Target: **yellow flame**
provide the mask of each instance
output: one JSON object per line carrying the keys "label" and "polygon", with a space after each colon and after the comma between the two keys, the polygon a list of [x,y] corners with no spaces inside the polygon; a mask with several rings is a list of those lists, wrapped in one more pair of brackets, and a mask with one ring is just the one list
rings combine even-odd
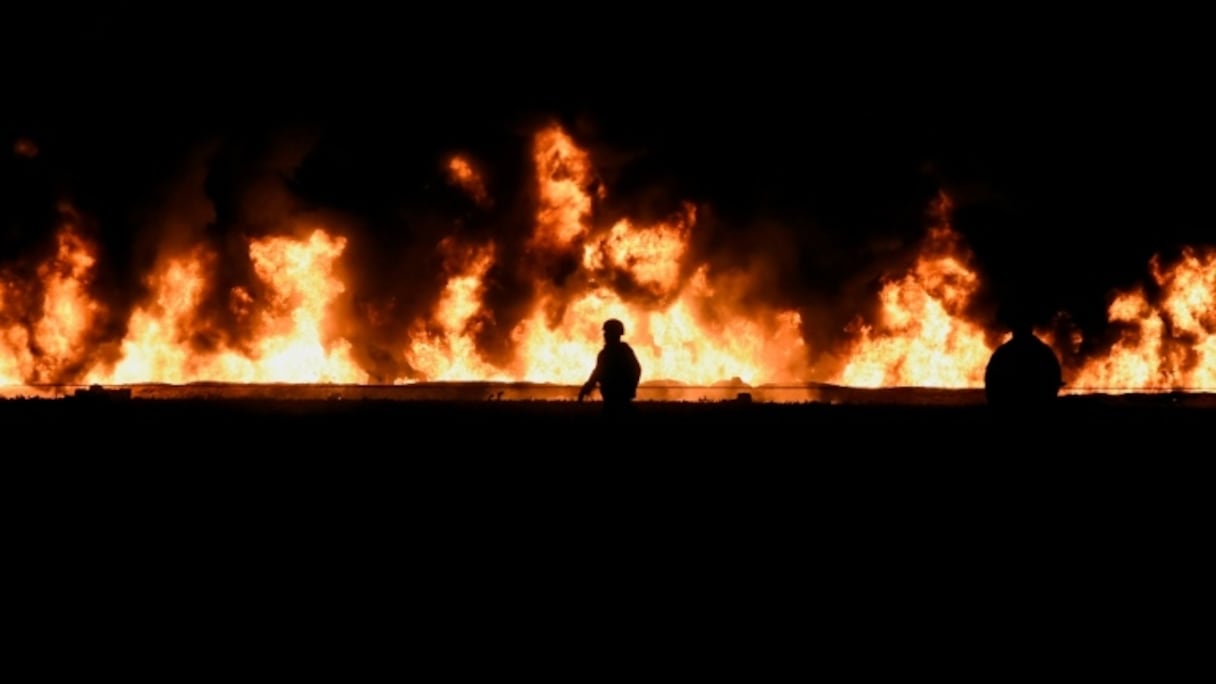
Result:
{"label": "yellow flame", "polygon": [[680,297],[668,306],[656,309],[632,306],[611,290],[599,289],[581,295],[568,306],[560,319],[550,322],[544,301],[538,302],[532,315],[519,324],[512,333],[522,365],[517,374],[520,380],[571,384],[584,382],[602,343],[601,323],[609,318],[621,319],[626,329],[625,340],[631,344],[643,366],[643,381],[670,381],[706,385],[736,378],[746,383],[797,381],[806,356],[799,314],[788,310],[765,317],[726,316],[719,326],[706,325],[696,311],[707,303],[693,293]]}
{"label": "yellow flame", "polygon": [[1216,248],[1202,251],[1187,247],[1178,262],[1165,269],[1156,255],[1149,264],[1152,276],[1160,288],[1160,306],[1153,306],[1142,288],[1117,294],[1108,307],[1108,319],[1127,327],[1105,356],[1092,359],[1081,367],[1071,384],[1080,390],[1129,391],[1140,389],[1216,390]]}
{"label": "yellow flame", "polygon": [[[8,386],[25,384],[33,376],[34,358],[31,351],[28,331],[22,324],[0,326],[0,385]],[[3,303],[4,288],[0,286],[0,305]],[[3,306],[0,307],[0,316],[4,313]]]}
{"label": "yellow flame", "polygon": [[[592,188],[594,176],[589,156],[559,126],[541,130],[533,140],[539,199],[532,243],[557,250],[582,242],[582,271],[559,286],[539,278],[529,312],[510,332],[515,359],[501,366],[489,363],[477,350],[474,337],[490,314],[483,309],[483,279],[494,259],[493,252],[482,251],[451,275],[429,320],[415,327],[405,355],[411,366],[429,380],[507,380],[574,384],[584,382],[602,342],[601,324],[608,318],[620,318],[627,327],[626,341],[633,346],[643,366],[643,380],[665,380],[705,385],[737,378],[745,382],[791,382],[803,379],[807,353],[798,312],[791,310],[768,310],[722,295],[733,288],[716,288],[707,265],[699,265],[688,278],[681,280],[690,235],[696,220],[695,206],[687,203],[674,218],[651,225],[640,225],[629,218],[620,219],[608,229],[592,235],[593,214]],[[609,286],[620,273],[661,300],[633,301]]]}
{"label": "yellow flame", "polygon": [[38,377],[51,378],[78,354],[81,342],[102,307],[89,296],[87,289],[96,259],[85,242],[69,226],[58,233],[56,256],[37,270],[45,290],[42,315],[34,327],[34,341],[42,353],[38,371]]}
{"label": "yellow flame", "polygon": [[[342,338],[329,340],[325,330],[330,305],[346,288],[334,273],[334,264],[345,248],[346,240],[316,228],[306,239],[272,237],[250,241],[250,255],[255,273],[266,287],[266,296],[259,302],[242,289],[232,292],[233,305],[253,312],[254,332],[248,343],[241,345],[225,339],[197,314],[207,290],[206,270],[213,257],[200,249],[187,256],[167,259],[152,279],[153,299],[133,313],[121,349],[121,358],[109,373],[94,369],[87,381],[117,384],[156,382],[176,383],[206,381],[247,382],[311,382],[366,383],[368,375],[352,360],[350,343]],[[211,349],[203,347],[201,340],[212,339]]]}
{"label": "yellow flame", "polygon": [[587,232],[593,200],[587,191],[592,179],[592,168],[588,154],[577,146],[567,133],[558,126],[551,126],[535,135],[533,151],[537,172],[539,206],[534,235],[535,242],[557,248],[566,247]]}
{"label": "yellow flame", "polygon": [[685,207],[684,214],[666,222],[647,227],[638,227],[627,218],[617,222],[604,237],[586,242],[584,249],[583,267],[594,271],[612,267],[630,274],[638,284],[651,288],[661,295],[670,292],[678,286],[681,267],[691,226],[695,223],[695,208],[690,204]]}
{"label": "yellow flame", "polygon": [[56,252],[35,269],[41,286],[41,298],[33,305],[28,295],[28,288],[0,283],[0,384],[18,384],[58,382],[70,366],[82,362],[87,351],[86,338],[105,308],[88,293],[96,262],[93,246],[76,231],[77,214],[69,207],[60,207],[64,221],[56,233]]}
{"label": "yellow flame", "polygon": [[191,348],[191,338],[198,331],[194,323],[195,312],[202,300],[206,286],[204,271],[207,254],[197,249],[191,256],[167,260],[150,279],[154,293],[152,302],[136,309],[129,319],[126,335],[121,345],[121,359],[108,374],[95,370],[86,380],[91,383],[124,384],[143,382],[182,383],[193,381],[226,379],[213,365],[211,355],[195,354]]}
{"label": "yellow flame", "polygon": [[482,310],[483,278],[493,263],[493,245],[472,252],[464,266],[448,280],[434,308],[430,325],[423,321],[417,323],[405,354],[407,362],[428,381],[456,381],[473,380],[500,381],[510,379],[508,375],[483,360],[476,346],[475,337],[481,323],[479,316]]}
{"label": "yellow flame", "polygon": [[880,319],[877,324],[856,323],[857,338],[851,344],[846,363],[831,382],[861,387],[908,386],[937,387],[982,387],[985,369],[992,352],[983,329],[965,318],[963,312],[980,285],[978,277],[967,265],[970,256],[959,244],[961,237],[953,231],[949,219],[952,206],[948,197],[942,193],[933,209],[940,222],[931,228],[914,267],[901,278],[886,281],[880,292]]}

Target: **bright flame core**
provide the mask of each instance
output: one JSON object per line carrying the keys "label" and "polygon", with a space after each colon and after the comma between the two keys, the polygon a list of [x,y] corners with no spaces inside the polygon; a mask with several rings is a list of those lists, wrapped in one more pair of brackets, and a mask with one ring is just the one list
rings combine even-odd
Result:
{"label": "bright flame core", "polygon": [[535,239],[538,243],[557,248],[566,247],[585,234],[592,207],[592,196],[587,192],[593,178],[589,155],[577,146],[566,132],[555,126],[544,129],[536,135],[534,142],[534,160],[536,165],[539,197],[539,210],[536,219]]}
{"label": "bright flame core", "polygon": [[858,321],[853,324],[857,337],[848,353],[845,365],[832,381],[840,384],[861,387],[905,386],[940,387],[982,387],[986,365],[993,350],[988,344],[984,329],[965,318],[964,312],[979,286],[978,276],[967,266],[971,255],[961,246],[961,238],[950,225],[951,201],[942,193],[933,209],[937,222],[932,228],[913,268],[901,278],[886,280],[880,292],[880,320],[875,324]]}
{"label": "bright flame core", "polygon": [[1150,261],[1151,274],[1159,289],[1158,304],[1154,306],[1143,288],[1116,294],[1108,309],[1109,320],[1124,327],[1123,333],[1104,357],[1092,359],[1079,370],[1071,384],[1078,389],[1096,391],[1128,391],[1141,389],[1216,390],[1216,249],[1201,250],[1186,248],[1177,262],[1164,268],[1158,255]]}
{"label": "bright flame core", "polygon": [[329,307],[346,288],[334,274],[334,263],[345,248],[346,238],[334,237],[317,228],[306,238],[272,237],[250,241],[250,256],[254,271],[266,290],[261,298],[253,297],[241,287],[232,292],[230,301],[237,317],[251,316],[252,332],[247,339],[233,339],[198,311],[208,291],[206,275],[215,257],[202,250],[165,260],[148,282],[153,295],[151,301],[133,312],[118,360],[108,372],[96,370],[87,377],[89,383],[122,384],[145,382],[184,383],[206,381],[243,382],[317,382],[366,383],[368,376],[351,358],[351,345],[346,339],[331,339],[325,334]]}
{"label": "bright flame core", "polygon": [[[706,385],[735,380],[748,384],[805,382],[809,374],[803,316],[796,309],[757,305],[756,274],[699,263],[689,241],[697,227],[698,208],[688,203],[660,221],[602,216],[596,201],[607,197],[589,156],[563,129],[551,125],[533,137],[536,202],[524,263],[505,263],[500,244],[446,237],[436,246],[447,256],[440,294],[422,316],[390,342],[410,368],[395,381],[441,380],[523,381],[577,384],[584,381],[602,343],[600,325],[608,318],[620,319],[642,364],[644,381]],[[131,311],[121,340],[98,339],[112,312],[96,298],[98,253],[70,208],[62,207],[52,250],[41,262],[0,269],[0,385],[67,383],[309,382],[366,383],[370,376],[355,359],[355,344],[336,332],[345,324],[342,306],[348,294],[340,265],[348,240],[323,228],[248,241],[251,282],[222,289],[215,279],[217,255],[203,246],[162,258],[146,280],[149,296]],[[943,193],[933,205],[934,220],[914,264],[904,273],[883,279],[876,320],[855,320],[834,383],[855,386],[979,387],[993,348],[984,329],[966,316],[980,283],[969,254],[950,222],[951,202]],[[1187,248],[1170,264],[1155,256],[1149,265],[1155,286],[1116,293],[1107,314],[1122,334],[1100,355],[1081,364],[1068,385],[1079,391],[1216,390],[1216,249]],[[506,269],[529,280],[531,297],[500,322],[485,299]],[[458,155],[447,162],[448,179],[483,209],[491,204],[476,163]],[[481,347],[490,333],[508,338],[510,353],[489,358]],[[32,142],[13,151],[21,157],[38,155]]]}
{"label": "bright flame core", "polygon": [[[540,254],[578,254],[580,270],[561,287],[538,278],[530,312],[511,329],[515,360],[501,368],[484,360],[472,338],[491,317],[482,307],[483,279],[493,264],[493,246],[471,248],[476,255],[450,277],[429,320],[419,322],[404,354],[413,368],[428,380],[507,380],[574,384],[585,381],[603,340],[599,326],[610,317],[626,323],[626,340],[634,348],[643,367],[643,380],[706,384],[735,379],[746,383],[801,381],[807,357],[799,313],[792,310],[765,310],[745,306],[722,287],[716,297],[708,265],[697,265],[688,276],[688,240],[696,221],[696,209],[690,203],[668,220],[645,226],[625,217],[603,231],[594,227],[594,199],[605,197],[604,187],[595,183],[589,156],[562,129],[550,126],[534,137],[538,205],[531,243]],[[630,297],[613,284],[622,281],[642,290],[646,295]]]}
{"label": "bright flame core", "polygon": [[54,253],[36,267],[38,287],[32,287],[0,272],[0,384],[9,385],[63,382],[82,362],[94,328],[105,314],[105,308],[90,294],[96,262],[95,247],[79,233],[79,217],[71,207],[60,206],[61,223],[56,235]]}

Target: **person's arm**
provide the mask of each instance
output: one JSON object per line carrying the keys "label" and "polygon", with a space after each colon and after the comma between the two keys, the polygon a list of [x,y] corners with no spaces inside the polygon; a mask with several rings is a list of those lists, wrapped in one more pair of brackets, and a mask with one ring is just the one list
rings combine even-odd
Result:
{"label": "person's arm", "polygon": [[601,366],[599,357],[597,355],[597,362],[595,367],[591,373],[588,379],[581,388],[578,395],[578,401],[582,401],[586,395],[590,394],[598,383],[600,379],[601,371]]}

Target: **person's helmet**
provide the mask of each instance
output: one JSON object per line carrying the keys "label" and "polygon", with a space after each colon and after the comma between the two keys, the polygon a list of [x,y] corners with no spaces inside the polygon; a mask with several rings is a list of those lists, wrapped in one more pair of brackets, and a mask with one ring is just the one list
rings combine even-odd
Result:
{"label": "person's helmet", "polygon": [[619,319],[610,319],[604,322],[603,327],[603,332],[614,334],[618,336],[623,336],[625,332],[624,324]]}

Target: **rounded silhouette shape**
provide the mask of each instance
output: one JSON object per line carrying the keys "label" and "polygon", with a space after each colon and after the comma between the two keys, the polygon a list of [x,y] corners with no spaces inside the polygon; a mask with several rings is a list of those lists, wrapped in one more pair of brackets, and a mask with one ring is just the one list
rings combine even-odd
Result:
{"label": "rounded silhouette shape", "polygon": [[609,319],[603,323],[602,329],[606,333],[613,334],[619,336],[623,336],[625,333],[625,329],[623,323],[617,319]]}
{"label": "rounded silhouette shape", "polygon": [[985,390],[987,402],[991,405],[1002,407],[1024,407],[1044,405],[1056,398],[1062,385],[1061,366],[1052,348],[1027,330],[1016,330],[1012,338],[996,349],[989,360],[985,374]]}

